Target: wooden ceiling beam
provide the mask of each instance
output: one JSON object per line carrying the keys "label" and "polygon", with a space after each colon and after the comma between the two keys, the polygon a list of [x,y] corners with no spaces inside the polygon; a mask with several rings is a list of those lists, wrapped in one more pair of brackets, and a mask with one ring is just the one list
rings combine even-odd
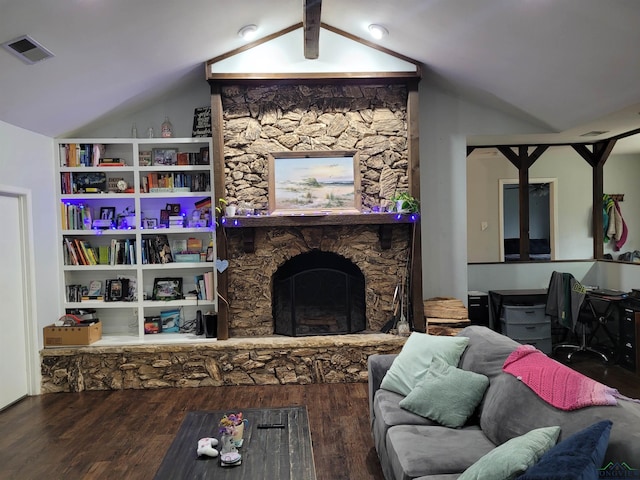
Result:
{"label": "wooden ceiling beam", "polygon": [[306,59],[317,59],[319,55],[319,38],[321,22],[321,10],[322,0],[303,0],[304,2],[303,20],[304,38],[304,55]]}

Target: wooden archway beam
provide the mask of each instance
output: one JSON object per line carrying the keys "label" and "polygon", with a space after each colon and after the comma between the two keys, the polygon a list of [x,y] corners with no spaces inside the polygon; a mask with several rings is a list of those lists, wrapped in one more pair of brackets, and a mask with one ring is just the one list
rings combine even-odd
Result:
{"label": "wooden archway beam", "polygon": [[593,250],[594,259],[598,259],[603,258],[604,250],[604,241],[602,199],[604,191],[603,184],[603,172],[604,166],[612,151],[616,143],[617,139],[612,139],[592,144],[594,145],[590,151],[585,144],[572,144],[572,146],[577,153],[591,165],[592,169],[592,219],[594,239]]}
{"label": "wooden archway beam", "polygon": [[304,57],[307,59],[317,59],[319,55],[319,38],[321,22],[321,10],[322,0],[304,0],[303,15],[304,45]]}
{"label": "wooden archway beam", "polygon": [[529,145],[519,145],[517,154],[510,146],[498,146],[497,149],[518,169],[519,175],[519,225],[520,239],[519,243],[520,259],[524,261],[529,260],[529,182],[529,169],[542,154],[547,150],[548,146],[539,145],[529,154]]}

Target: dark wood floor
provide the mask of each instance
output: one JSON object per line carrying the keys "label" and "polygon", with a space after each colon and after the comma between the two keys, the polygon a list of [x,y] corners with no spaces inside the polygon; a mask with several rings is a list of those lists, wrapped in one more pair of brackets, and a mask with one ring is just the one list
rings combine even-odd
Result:
{"label": "dark wood floor", "polygon": [[[0,479],[152,479],[186,412],[193,410],[238,409],[258,406],[273,407],[293,405],[306,405],[308,410],[318,480],[363,479],[383,480],[369,428],[367,384],[334,384],[330,385],[201,388],[193,389],[168,389],[149,391],[128,390],[124,391],[53,394],[28,398],[0,413]],[[573,358],[573,368],[619,390],[626,395],[640,399],[640,377],[617,366],[605,365],[593,357],[585,355]]]}

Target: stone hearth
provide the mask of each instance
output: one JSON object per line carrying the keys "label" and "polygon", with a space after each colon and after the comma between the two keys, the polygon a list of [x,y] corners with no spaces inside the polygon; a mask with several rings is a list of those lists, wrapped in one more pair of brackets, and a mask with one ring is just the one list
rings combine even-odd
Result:
{"label": "stone hearth", "polygon": [[75,392],[90,390],[152,389],[178,387],[221,386],[367,382],[367,358],[373,353],[398,353],[407,339],[393,335],[372,333],[334,336],[292,337],[232,338],[228,340],[175,345],[149,345],[106,347],[47,348],[41,351],[42,393]]}

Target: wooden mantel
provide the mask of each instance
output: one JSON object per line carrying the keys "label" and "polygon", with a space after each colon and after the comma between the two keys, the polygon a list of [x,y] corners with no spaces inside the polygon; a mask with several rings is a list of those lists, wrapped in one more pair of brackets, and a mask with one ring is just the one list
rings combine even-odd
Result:
{"label": "wooden mantel", "polygon": [[296,227],[358,225],[379,225],[378,233],[382,249],[390,249],[393,225],[415,223],[419,221],[419,214],[377,213],[323,214],[277,215],[260,215],[223,217],[220,222],[222,227],[227,228],[242,229],[243,247],[245,253],[253,253],[255,249],[255,228],[264,227],[268,228],[279,227]]}

